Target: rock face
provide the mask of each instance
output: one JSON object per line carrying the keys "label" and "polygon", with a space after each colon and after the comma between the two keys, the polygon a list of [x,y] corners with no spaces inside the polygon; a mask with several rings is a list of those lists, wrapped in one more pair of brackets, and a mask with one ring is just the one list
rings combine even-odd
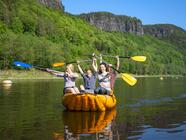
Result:
{"label": "rock face", "polygon": [[142,23],[139,19],[121,15],[115,15],[111,13],[105,12],[96,12],[94,13],[83,14],[79,15],[79,16],[87,21],[91,24],[94,25],[99,28],[106,31],[110,31],[125,32],[133,33],[139,35],[143,35],[143,27]]}
{"label": "rock face", "polygon": [[64,13],[64,6],[62,4],[61,0],[39,0],[39,2],[49,7],[62,10]]}
{"label": "rock face", "polygon": [[178,51],[179,51],[185,55],[186,55],[186,31],[183,29],[174,25],[168,24],[157,24],[153,25],[145,25],[144,28],[144,33],[147,34],[148,34],[163,40],[166,41],[171,42],[171,43],[176,45],[178,49]]}
{"label": "rock face", "polygon": [[184,30],[181,28],[174,25],[168,24],[156,24],[154,25],[144,25],[144,32],[145,34],[149,34],[155,37],[161,38],[165,38],[171,36],[171,35],[175,35],[177,33],[182,34],[186,34],[185,30]]}

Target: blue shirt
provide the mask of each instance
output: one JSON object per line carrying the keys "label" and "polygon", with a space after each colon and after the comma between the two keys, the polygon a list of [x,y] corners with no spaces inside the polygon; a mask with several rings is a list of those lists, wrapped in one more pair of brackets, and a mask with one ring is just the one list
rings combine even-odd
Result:
{"label": "blue shirt", "polygon": [[95,74],[94,72],[90,78],[87,74],[82,74],[83,80],[84,78],[84,85],[85,89],[93,89],[94,90],[96,86],[96,82],[97,74],[95,71]]}

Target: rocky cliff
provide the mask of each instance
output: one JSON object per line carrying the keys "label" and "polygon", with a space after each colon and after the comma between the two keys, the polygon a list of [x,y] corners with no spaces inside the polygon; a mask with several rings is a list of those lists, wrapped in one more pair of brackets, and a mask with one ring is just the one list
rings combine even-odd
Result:
{"label": "rocky cliff", "polygon": [[144,25],[144,32],[145,34],[149,34],[155,37],[162,38],[168,37],[172,35],[177,33],[184,34],[186,33],[184,29],[181,28],[171,24],[156,24],[154,25]]}
{"label": "rocky cliff", "polygon": [[128,16],[119,15],[115,15],[111,13],[105,12],[96,12],[94,13],[83,14],[79,15],[79,16],[87,21],[91,24],[94,25],[99,28],[106,31],[111,31],[126,32],[133,33],[139,35],[143,35],[143,28],[142,23],[139,19],[130,17]]}
{"label": "rocky cliff", "polygon": [[186,55],[186,31],[183,29],[174,25],[170,24],[156,24],[154,25],[145,25],[144,28],[144,33],[147,34],[151,35],[165,41],[171,42],[171,43],[176,45],[178,50],[180,51]]}
{"label": "rocky cliff", "polygon": [[64,6],[62,4],[61,0],[38,0],[39,2],[49,7],[62,10],[64,13]]}

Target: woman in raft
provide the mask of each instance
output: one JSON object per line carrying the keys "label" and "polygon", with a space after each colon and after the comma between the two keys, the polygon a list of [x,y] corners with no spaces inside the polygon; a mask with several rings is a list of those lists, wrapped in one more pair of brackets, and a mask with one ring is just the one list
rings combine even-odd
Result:
{"label": "woman in raft", "polygon": [[90,69],[88,69],[86,70],[86,74],[84,73],[79,63],[79,61],[77,61],[77,65],[80,73],[83,78],[84,82],[84,86],[82,85],[80,85],[81,92],[90,93],[94,93],[95,85],[96,87],[97,72],[97,62],[95,57],[93,57],[92,64],[92,65],[94,72]]}
{"label": "woman in raft", "polygon": [[60,72],[60,73],[55,72],[48,69],[46,70],[49,72],[59,77],[63,77],[64,79],[64,94],[67,93],[71,93],[75,94],[80,93],[78,89],[75,84],[75,80],[79,77],[77,73],[74,72],[74,66],[72,64],[68,64],[66,67],[66,71],[63,73]]}
{"label": "woman in raft", "polygon": [[[116,77],[117,73],[110,67],[113,65],[102,62],[102,57],[100,54],[100,63],[98,75],[98,84],[99,84],[98,88],[95,89],[95,93],[98,94],[103,94],[110,95],[110,91],[113,90]],[[116,56],[117,62],[117,68],[116,68],[118,71],[119,67],[119,58],[120,57]]]}

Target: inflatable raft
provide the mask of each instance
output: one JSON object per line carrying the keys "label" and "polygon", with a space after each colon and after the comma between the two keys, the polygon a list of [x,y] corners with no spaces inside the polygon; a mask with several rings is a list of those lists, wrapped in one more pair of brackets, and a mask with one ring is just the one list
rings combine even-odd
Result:
{"label": "inflatable raft", "polygon": [[113,91],[110,95],[106,95],[94,94],[89,93],[77,94],[67,93],[63,96],[62,101],[63,105],[65,106],[67,110],[74,111],[103,111],[110,110],[116,106],[116,99],[113,93]]}

